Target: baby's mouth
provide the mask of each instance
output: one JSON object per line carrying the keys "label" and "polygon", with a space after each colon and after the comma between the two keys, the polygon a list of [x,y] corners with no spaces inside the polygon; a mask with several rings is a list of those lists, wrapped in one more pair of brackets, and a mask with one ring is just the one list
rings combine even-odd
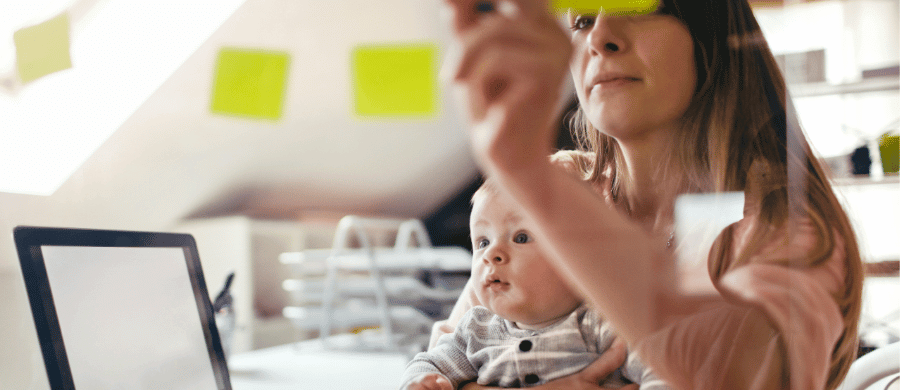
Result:
{"label": "baby's mouth", "polygon": [[497,290],[501,290],[509,287],[509,283],[502,280],[498,277],[494,275],[488,275],[484,281],[484,287],[488,289]]}

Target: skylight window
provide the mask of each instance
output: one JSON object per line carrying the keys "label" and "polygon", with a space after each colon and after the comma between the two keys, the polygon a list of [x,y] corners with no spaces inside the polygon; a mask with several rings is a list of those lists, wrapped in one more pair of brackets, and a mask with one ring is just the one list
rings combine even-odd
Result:
{"label": "skylight window", "polygon": [[[71,41],[72,68],[48,75],[12,90],[0,88],[0,191],[38,195],[50,195],[65,182],[74,171],[168,78],[246,0],[95,0],[89,15],[73,22]],[[0,54],[0,76],[9,76],[9,62],[13,30],[42,22],[32,15],[43,13],[47,19],[54,16],[52,8],[82,5],[86,2],[48,1],[43,3],[52,10],[10,13],[27,20],[2,19]],[[64,7],[54,12],[65,12]]]}

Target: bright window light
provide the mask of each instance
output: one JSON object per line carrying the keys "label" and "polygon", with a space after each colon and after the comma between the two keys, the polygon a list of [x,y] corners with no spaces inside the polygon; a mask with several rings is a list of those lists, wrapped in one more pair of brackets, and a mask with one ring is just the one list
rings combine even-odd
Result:
{"label": "bright window light", "polygon": [[[70,43],[73,68],[49,75],[23,86],[17,94],[0,93],[0,191],[38,195],[51,195],[139,107],[190,55],[194,53],[245,0],[108,0],[96,2],[96,7],[82,25],[74,27]],[[4,39],[12,39],[10,31]]]}

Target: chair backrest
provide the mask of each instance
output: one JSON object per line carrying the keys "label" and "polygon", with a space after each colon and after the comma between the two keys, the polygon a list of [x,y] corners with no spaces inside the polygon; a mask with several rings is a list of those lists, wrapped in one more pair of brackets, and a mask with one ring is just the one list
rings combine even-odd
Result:
{"label": "chair backrest", "polygon": [[[890,378],[900,376],[900,342],[896,342],[886,346],[876,349],[861,357],[853,363],[846,377],[837,390],[874,390],[874,388],[883,389],[894,379]],[[878,386],[873,388],[873,384]]]}

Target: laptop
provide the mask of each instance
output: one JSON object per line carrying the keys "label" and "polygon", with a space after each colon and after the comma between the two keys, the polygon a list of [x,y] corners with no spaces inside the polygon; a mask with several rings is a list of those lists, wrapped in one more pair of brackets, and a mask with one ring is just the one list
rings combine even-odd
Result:
{"label": "laptop", "polygon": [[183,234],[55,228],[21,226],[14,229],[14,237],[51,389],[192,389],[231,390],[228,371],[193,236]]}

